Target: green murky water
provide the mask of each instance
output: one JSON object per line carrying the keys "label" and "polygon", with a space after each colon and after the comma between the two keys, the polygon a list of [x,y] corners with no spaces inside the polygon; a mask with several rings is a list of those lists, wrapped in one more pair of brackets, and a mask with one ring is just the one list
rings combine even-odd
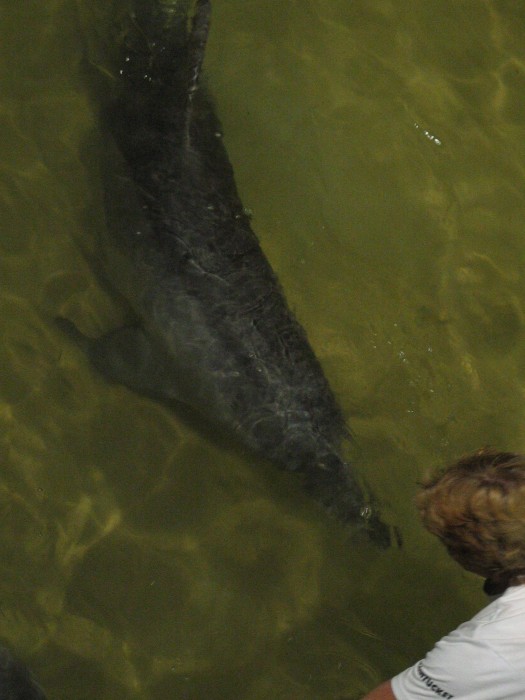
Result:
{"label": "green murky water", "polygon": [[97,115],[82,78],[86,43],[92,52],[119,8],[117,2],[58,0],[1,1],[0,99],[0,637],[27,659],[54,700],[318,700],[355,697],[422,655],[434,640],[484,604],[477,579],[459,571],[418,525],[412,504],[418,477],[427,469],[483,444],[524,450],[525,78],[525,8],[515,0],[338,0],[216,0],[207,66],[241,193],[265,249],[339,397],[355,436],[354,461],[378,494],[386,517],[403,531],[404,548],[387,552],[349,545],[348,537],[301,494],[295,481],[147,399],[106,383],[52,325],[54,315],[66,315],[92,336],[118,325],[126,311],[101,285],[83,252],[104,225],[95,159]]}

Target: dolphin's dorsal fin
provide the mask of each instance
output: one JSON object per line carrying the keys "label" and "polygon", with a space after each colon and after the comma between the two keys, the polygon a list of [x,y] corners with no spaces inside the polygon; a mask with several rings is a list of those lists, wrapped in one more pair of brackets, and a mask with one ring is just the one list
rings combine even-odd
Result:
{"label": "dolphin's dorsal fin", "polygon": [[195,11],[188,40],[188,82],[187,101],[184,128],[184,144],[186,148],[190,148],[190,130],[193,113],[193,103],[195,94],[199,87],[200,78],[210,26],[211,6],[211,0],[197,0]]}

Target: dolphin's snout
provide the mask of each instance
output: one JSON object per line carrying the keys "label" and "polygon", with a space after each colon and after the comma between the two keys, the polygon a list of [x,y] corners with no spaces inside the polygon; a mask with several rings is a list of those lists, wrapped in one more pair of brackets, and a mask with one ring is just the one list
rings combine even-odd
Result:
{"label": "dolphin's snout", "polygon": [[366,520],[365,527],[365,531],[371,542],[381,549],[387,549],[393,546],[400,548],[402,547],[402,536],[398,527],[385,523],[380,517],[379,512],[373,512],[371,516]]}

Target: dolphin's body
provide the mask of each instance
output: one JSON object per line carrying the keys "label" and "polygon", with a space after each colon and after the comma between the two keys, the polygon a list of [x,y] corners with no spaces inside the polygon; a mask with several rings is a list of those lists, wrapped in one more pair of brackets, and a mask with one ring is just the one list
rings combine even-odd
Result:
{"label": "dolphin's body", "polygon": [[190,29],[185,14],[169,13],[158,0],[139,0],[134,28],[126,40],[113,98],[104,118],[122,160],[122,174],[109,178],[106,189],[109,238],[106,243],[107,277],[132,304],[141,326],[122,328],[88,344],[92,361],[109,377],[138,391],[187,403],[212,422],[233,430],[241,442],[287,469],[301,473],[306,489],[341,520],[364,524],[381,543],[388,540],[387,529],[371,511],[369,502],[350,467],[341,458],[341,445],[348,436],[344,418],[303,330],[288,307],[279,283],[263,253],[240,200],[211,99],[199,80],[209,24],[210,0],[198,0]]}

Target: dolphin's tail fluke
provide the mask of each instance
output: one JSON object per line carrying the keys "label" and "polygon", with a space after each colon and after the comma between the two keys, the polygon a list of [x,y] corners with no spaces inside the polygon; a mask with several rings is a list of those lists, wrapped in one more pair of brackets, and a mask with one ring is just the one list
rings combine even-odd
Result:
{"label": "dolphin's tail fluke", "polygon": [[188,1],[184,0],[168,3],[157,0],[135,0],[134,9],[122,46],[119,62],[115,69],[115,92],[105,116],[107,125],[137,179],[143,174],[145,190],[150,189],[149,175],[154,172],[157,182],[166,181],[181,168],[181,160],[192,145],[192,125],[196,117],[198,97],[201,90],[201,74],[209,28],[211,7],[210,0],[197,0],[192,21],[188,22]]}
{"label": "dolphin's tail fluke", "polygon": [[209,31],[211,10],[211,0],[198,0],[193,18],[191,30],[188,43],[188,78],[187,101],[185,113],[185,145],[187,148],[191,147],[191,125],[193,114],[193,103],[195,94],[199,88],[201,73]]}

